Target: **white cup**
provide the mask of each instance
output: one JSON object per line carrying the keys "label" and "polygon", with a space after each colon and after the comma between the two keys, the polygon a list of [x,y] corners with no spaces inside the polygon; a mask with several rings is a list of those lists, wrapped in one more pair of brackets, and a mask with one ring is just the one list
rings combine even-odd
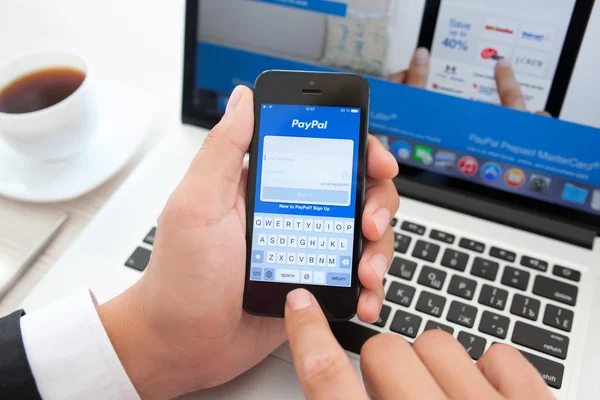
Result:
{"label": "white cup", "polygon": [[84,151],[90,144],[97,130],[98,114],[96,99],[94,76],[87,63],[80,57],[71,53],[60,51],[37,51],[20,55],[0,67],[0,92],[8,85],[23,76],[36,71],[57,67],[64,67],[76,69],[85,73],[85,79],[79,88],[64,100],[52,106],[33,112],[18,114],[12,114],[0,112],[0,137],[17,152],[31,159],[39,161],[58,161],[72,157]]}

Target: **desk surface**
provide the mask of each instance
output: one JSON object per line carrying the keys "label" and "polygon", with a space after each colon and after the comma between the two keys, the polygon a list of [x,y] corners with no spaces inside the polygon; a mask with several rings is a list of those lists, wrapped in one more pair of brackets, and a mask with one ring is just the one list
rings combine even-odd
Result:
{"label": "desk surface", "polygon": [[[69,219],[52,243],[15,287],[0,303],[0,316],[15,309],[55,263],[123,181],[153,146],[161,136],[179,125],[182,64],[183,56],[184,0],[161,1],[157,0],[107,0],[95,2],[72,0],[54,0],[50,2],[31,0],[0,2],[0,61],[0,65],[19,53],[35,49],[55,48],[72,50],[84,56],[96,71],[99,79],[111,80],[122,84],[141,89],[157,97],[160,112],[156,115],[151,134],[134,158],[111,180],[87,195],[73,201],[49,205],[27,205],[33,212],[45,209],[58,209],[68,213]],[[17,202],[9,201],[6,207],[17,206]]]}

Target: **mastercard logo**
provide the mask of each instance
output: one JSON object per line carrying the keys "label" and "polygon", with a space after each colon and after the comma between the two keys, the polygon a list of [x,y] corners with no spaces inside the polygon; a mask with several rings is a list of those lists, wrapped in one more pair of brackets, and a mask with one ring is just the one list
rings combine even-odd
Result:
{"label": "mastercard logo", "polygon": [[490,59],[497,59],[499,56],[499,54],[497,50],[493,48],[486,48],[482,51],[481,56],[482,58],[487,60]]}

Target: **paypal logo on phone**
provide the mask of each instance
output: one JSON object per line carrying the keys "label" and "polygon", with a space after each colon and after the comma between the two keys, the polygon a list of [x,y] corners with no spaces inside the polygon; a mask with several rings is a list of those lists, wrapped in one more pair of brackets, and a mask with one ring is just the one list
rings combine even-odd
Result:
{"label": "paypal logo on phone", "polygon": [[322,130],[327,129],[328,123],[328,121],[322,122],[315,120],[311,121],[303,122],[295,118],[292,122],[292,128],[298,128],[306,130],[313,129],[318,129]]}

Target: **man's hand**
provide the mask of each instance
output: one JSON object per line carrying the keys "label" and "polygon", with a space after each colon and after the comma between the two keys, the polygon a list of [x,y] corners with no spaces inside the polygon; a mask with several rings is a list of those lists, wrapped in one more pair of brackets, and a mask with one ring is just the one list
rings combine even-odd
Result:
{"label": "man's hand", "polygon": [[[143,398],[171,398],[189,392],[222,384],[250,369],[283,343],[286,337],[283,320],[253,317],[242,311],[242,300],[245,276],[247,167],[242,162],[252,139],[254,123],[253,92],[245,87],[239,87],[232,93],[226,114],[218,125],[211,131],[184,178],[169,200],[159,220],[156,239],[149,267],[140,281],[122,295],[99,308],[100,316],[120,359],[135,387]],[[375,138],[370,136],[367,161],[367,192],[362,227],[366,241],[359,267],[359,276],[362,286],[358,309],[359,318],[372,323],[378,318],[384,295],[382,281],[393,256],[393,233],[389,224],[398,207],[399,197],[391,180],[398,172],[397,161]]]}
{"label": "man's hand", "polygon": [[392,82],[403,84],[414,87],[424,89],[426,88],[428,78],[430,70],[430,51],[426,48],[418,48],[413,55],[408,69],[392,75],[389,79]]}
{"label": "man's hand", "polygon": [[363,347],[361,355],[361,370],[366,387],[365,391],[349,359],[334,337],[317,301],[309,292],[300,289],[290,293],[287,298],[286,312],[286,326],[298,377],[308,400],[332,399],[357,400],[379,399],[386,400],[454,399],[471,400],[531,399],[542,400],[553,398],[541,376],[516,349],[505,345],[494,345],[475,365],[461,344],[450,335],[441,331],[430,331],[421,335],[412,346],[399,336],[394,334],[380,335],[370,339]]}
{"label": "man's hand", "polygon": [[[505,107],[521,111],[527,111],[525,98],[520,86],[516,78],[513,70],[510,64],[507,60],[502,59],[497,62],[495,69],[495,77],[497,88],[501,103]],[[540,111],[535,114],[546,116],[552,116],[547,111]]]}

